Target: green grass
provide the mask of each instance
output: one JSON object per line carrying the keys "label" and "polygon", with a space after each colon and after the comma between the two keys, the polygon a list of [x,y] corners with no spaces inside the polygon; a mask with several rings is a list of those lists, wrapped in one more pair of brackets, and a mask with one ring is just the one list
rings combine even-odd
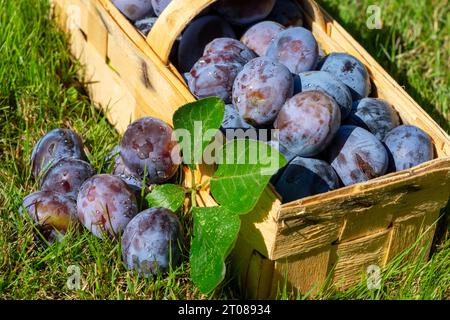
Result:
{"label": "green grass", "polygon": [[[201,295],[189,279],[189,264],[185,262],[165,278],[143,279],[126,270],[121,261],[119,243],[112,241],[101,241],[87,232],[71,231],[65,241],[47,247],[39,246],[34,239],[32,227],[18,213],[23,197],[36,189],[35,182],[31,179],[29,161],[32,148],[38,139],[49,130],[60,126],[72,128],[83,136],[91,163],[99,169],[108,150],[118,143],[119,136],[91,104],[76,76],[79,66],[71,58],[66,48],[66,39],[48,18],[48,8],[45,0],[0,0],[0,101],[0,299],[185,299],[239,298],[232,286],[226,284],[210,295]],[[382,31],[370,31],[365,26],[366,17],[362,13],[370,1],[356,1],[329,0],[321,2],[371,53],[448,132],[449,125],[448,94],[450,73],[448,68],[450,23],[448,2],[417,0],[413,2],[399,1],[384,1],[382,16],[384,27]],[[321,296],[330,299],[450,299],[450,242],[447,225],[441,224],[441,239],[433,244],[433,257],[428,261],[419,260],[406,264],[402,255],[383,273],[383,290],[368,291],[364,282],[343,293],[324,290]],[[81,268],[82,290],[74,291],[68,290],[66,284],[69,275],[66,270],[72,264]],[[282,292],[280,298],[293,297],[286,292]]]}

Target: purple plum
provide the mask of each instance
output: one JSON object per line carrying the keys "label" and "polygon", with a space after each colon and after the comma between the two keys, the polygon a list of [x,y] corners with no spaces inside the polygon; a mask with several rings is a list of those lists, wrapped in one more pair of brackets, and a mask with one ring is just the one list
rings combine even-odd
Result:
{"label": "purple plum", "polygon": [[408,125],[401,125],[390,131],[385,137],[384,142],[388,150],[390,157],[390,167],[391,171],[400,171],[409,169],[423,163],[434,159],[434,149],[431,137],[425,132],[416,126]]}
{"label": "purple plum", "polygon": [[242,118],[248,123],[255,126],[268,125],[272,124],[286,100],[292,96],[294,87],[293,78],[289,70],[283,65],[265,57],[259,57],[248,62],[237,76],[234,83],[233,90],[233,103],[237,108]]}
{"label": "purple plum", "polygon": [[335,75],[335,76],[349,87],[354,101],[368,97],[371,91],[371,87],[370,76],[364,64],[355,57],[346,53],[331,53],[322,60],[320,70],[329,72]]}
{"label": "purple plum", "polygon": [[94,168],[88,163],[79,159],[67,158],[62,158],[50,166],[40,181],[41,190],[46,191],[52,191],[61,193],[76,199],[79,190],[84,181],[96,174]]}
{"label": "purple plum", "polygon": [[138,211],[136,198],[132,190],[128,187],[126,183],[118,177],[106,174],[100,174],[92,177],[85,181],[81,187],[77,200],[77,211],[80,222],[96,236],[102,239],[105,234],[116,237],[121,234],[131,219],[136,215]]}
{"label": "purple plum", "polygon": [[274,124],[274,128],[279,130],[279,141],[281,145],[292,153],[302,157],[311,157],[316,155],[323,151],[329,144],[334,137],[339,128],[341,120],[341,115],[339,107],[335,100],[326,94],[320,91],[307,91],[296,95],[287,101],[282,108]]}
{"label": "purple plum", "polygon": [[182,240],[182,232],[181,225],[177,217],[170,210],[159,207],[156,207],[145,210],[132,219],[125,229],[122,240],[122,253],[125,263],[129,269],[133,269],[145,276],[155,275],[159,272],[163,273],[168,272],[171,267],[177,266],[181,258],[181,252],[180,247]]}
{"label": "purple plum", "polygon": [[342,181],[346,186],[367,181],[371,179],[379,177],[383,175],[387,172],[389,161],[388,155],[386,150],[382,143],[370,132],[362,128],[348,125],[344,125],[338,131],[328,150],[329,154],[329,161]]}
{"label": "purple plum", "polygon": [[145,179],[148,184],[157,184],[166,182],[176,174],[181,163],[180,154],[180,148],[177,142],[172,128],[162,120],[151,117],[146,117],[138,120],[129,125],[123,136],[120,145],[120,154],[126,166],[141,179]]}
{"label": "purple plum", "polygon": [[292,27],[294,28],[289,28],[277,34],[271,43],[266,53],[267,57],[274,59],[288,67],[291,72],[295,74],[313,70],[316,66],[318,59],[319,49],[318,44],[312,33],[307,29],[300,27]]}
{"label": "purple plum", "polygon": [[38,179],[42,169],[47,170],[51,164],[62,158],[68,157],[83,160],[87,159],[86,158],[83,148],[83,142],[77,133],[69,129],[54,129],[39,140],[32,151],[31,160],[32,173],[35,179]]}
{"label": "purple plum", "polygon": [[291,160],[275,184],[275,189],[282,198],[283,202],[285,203],[297,200],[306,197],[326,192],[339,188],[340,184],[339,178],[333,168],[325,161],[316,159],[297,157]]}
{"label": "purple plum", "polygon": [[355,125],[364,128],[374,134],[379,140],[383,141],[387,133],[396,127],[400,125],[400,119],[398,114],[392,106],[388,102],[381,99],[369,98],[364,98],[364,99],[354,102],[351,113],[346,122],[346,124]]}
{"label": "purple plum", "polygon": [[57,241],[66,233],[70,225],[77,222],[76,203],[74,199],[65,195],[56,192],[48,191],[40,191],[28,195],[24,200],[21,209],[22,214],[27,213],[33,222],[34,222],[44,238],[50,242]]}
{"label": "purple plum", "polygon": [[271,43],[278,33],[286,29],[281,24],[271,21],[264,21],[254,25],[247,30],[242,37],[241,40],[245,45],[254,51],[257,55],[261,56],[265,56],[268,48]]}

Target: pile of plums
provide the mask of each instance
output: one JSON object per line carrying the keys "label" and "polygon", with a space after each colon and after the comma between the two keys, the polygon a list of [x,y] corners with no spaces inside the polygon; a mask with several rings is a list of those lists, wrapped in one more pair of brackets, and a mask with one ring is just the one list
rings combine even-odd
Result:
{"label": "pile of plums", "polygon": [[[325,56],[312,33],[303,26],[303,11],[296,0],[253,0],[249,1],[219,0],[196,17],[181,34],[174,49],[177,53],[172,55],[172,61],[184,75],[188,86],[193,95],[199,98],[218,96],[227,103],[222,131],[240,129],[276,129],[277,134],[270,144],[277,147],[289,160],[289,164],[275,175],[271,181],[283,200],[287,202],[376,178],[391,172],[408,169],[434,158],[434,150],[430,136],[417,127],[403,124],[397,113],[389,102],[373,97],[369,72],[361,61],[349,54],[336,52]],[[147,33],[170,1],[161,1],[112,0],[116,5],[142,32]]]}
{"label": "pile of plums", "polygon": [[128,267],[146,275],[168,271],[170,262],[175,266],[181,259],[181,248],[182,228],[176,215],[169,210],[159,207],[148,208],[139,213],[139,198],[151,189],[152,185],[165,183],[177,174],[180,163],[180,151],[171,127],[159,119],[148,117],[136,121],[128,127],[119,145],[111,151],[107,158],[104,173],[96,174],[96,170],[87,161],[82,140],[78,134],[69,129],[54,129],[39,140],[33,150],[31,159],[32,173],[38,184],[40,190],[25,197],[20,211],[27,214],[46,241],[51,242],[61,240],[71,224],[75,227],[81,224],[99,238],[109,237],[115,239],[121,236],[123,259]]}
{"label": "pile of plums", "polygon": [[[364,64],[355,57],[346,53],[334,53],[324,56],[313,34],[303,27],[303,14],[301,8],[295,0],[268,0],[248,1],[220,0],[206,10],[189,24],[180,37],[177,48],[177,66],[184,75],[188,86],[193,95],[199,98],[218,96],[227,103],[222,129],[255,129],[268,128],[277,130],[275,141],[270,141],[289,159],[289,164],[270,180],[285,203],[379,177],[391,172],[408,169],[434,158],[433,144],[430,136],[417,127],[403,124],[397,113],[388,102],[371,96],[372,89],[369,73]],[[152,1],[154,11],[157,15],[170,1]],[[143,11],[151,12],[150,0],[147,7]]]}

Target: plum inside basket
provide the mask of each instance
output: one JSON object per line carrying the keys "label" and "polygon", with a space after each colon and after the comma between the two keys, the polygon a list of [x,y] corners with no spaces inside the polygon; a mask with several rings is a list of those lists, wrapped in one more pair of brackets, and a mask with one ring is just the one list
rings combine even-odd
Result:
{"label": "plum inside basket", "polygon": [[[239,137],[236,130],[245,137],[264,137],[285,156],[290,163],[271,178],[271,183],[284,203],[328,192],[414,168],[444,154],[442,150],[437,150],[433,135],[422,126],[413,122],[405,110],[400,110],[394,93],[387,94],[385,89],[379,90],[371,61],[363,60],[314,24],[314,19],[303,6],[305,1],[287,0],[241,1],[221,0],[205,8],[187,24],[172,46],[169,59],[193,95],[198,98],[218,96],[226,103],[225,118],[221,129],[227,137]],[[134,1],[134,6],[128,6],[132,1],[112,0],[116,6],[146,38],[159,17],[171,0]],[[323,12],[325,21],[331,18]]]}

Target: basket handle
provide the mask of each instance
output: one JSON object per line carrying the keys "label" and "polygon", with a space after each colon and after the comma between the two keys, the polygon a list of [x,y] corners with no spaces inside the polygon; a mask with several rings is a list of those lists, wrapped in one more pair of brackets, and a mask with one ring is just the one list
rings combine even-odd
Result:
{"label": "basket handle", "polygon": [[150,32],[146,40],[165,65],[169,65],[169,56],[174,43],[178,37],[188,24],[201,12],[210,5],[218,0],[173,0],[165,9],[159,17]]}
{"label": "basket handle", "polygon": [[[169,65],[169,56],[174,43],[178,37],[188,24],[200,13],[206,8],[218,0],[173,0],[165,9],[159,17],[149,34],[146,40],[165,65]],[[323,30],[326,31],[326,26],[325,19],[319,6],[314,0],[299,0],[302,4],[304,9]]]}

